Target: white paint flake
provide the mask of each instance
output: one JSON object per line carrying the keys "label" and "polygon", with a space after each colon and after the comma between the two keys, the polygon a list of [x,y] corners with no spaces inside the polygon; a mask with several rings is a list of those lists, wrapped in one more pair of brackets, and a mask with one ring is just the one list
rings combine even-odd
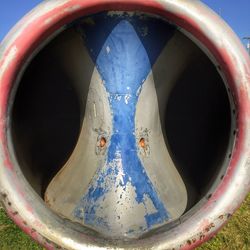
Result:
{"label": "white paint flake", "polygon": [[107,46],[106,49],[107,54],[109,54],[111,50],[109,46]]}
{"label": "white paint flake", "polygon": [[1,79],[3,74],[8,67],[11,62],[15,57],[17,53],[17,51],[18,51],[16,46],[13,46],[10,50],[10,51],[6,57],[5,56],[4,61],[0,69],[0,81]]}
{"label": "white paint flake", "polygon": [[127,94],[124,96],[124,100],[127,105],[129,101],[129,100],[131,97],[131,95]]}

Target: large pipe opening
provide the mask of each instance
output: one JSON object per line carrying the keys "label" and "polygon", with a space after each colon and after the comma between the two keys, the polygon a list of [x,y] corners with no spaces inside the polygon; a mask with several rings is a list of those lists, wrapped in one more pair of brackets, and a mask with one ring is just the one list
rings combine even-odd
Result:
{"label": "large pipe opening", "polygon": [[[221,172],[229,155],[229,146],[232,128],[231,107],[228,90],[216,67],[206,54],[192,41],[176,28],[155,64],[151,65],[157,97],[162,131],[167,148],[176,168],[184,182],[187,190],[188,198],[187,211],[206,195]],[[95,67],[94,62],[86,61],[84,43],[78,25],[81,20],[62,32],[43,47],[34,57],[26,68],[19,83],[15,96],[11,114],[12,140],[17,160],[24,175],[34,190],[43,198],[47,187],[53,178],[70,158],[76,148],[85,115],[89,87]],[[161,21],[163,26],[173,26],[165,21]]]}

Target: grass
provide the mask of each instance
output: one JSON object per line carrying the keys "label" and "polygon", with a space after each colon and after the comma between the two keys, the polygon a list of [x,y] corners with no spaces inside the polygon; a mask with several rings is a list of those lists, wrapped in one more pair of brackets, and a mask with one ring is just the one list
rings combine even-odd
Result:
{"label": "grass", "polygon": [[31,240],[31,238],[22,232],[7,216],[3,209],[0,208],[0,249],[3,250],[41,250],[44,248],[41,248],[38,244]]}
{"label": "grass", "polygon": [[[211,240],[196,250],[250,250],[250,193],[241,207],[230,220],[228,224]],[[0,209],[0,250],[42,250],[44,249],[34,242],[26,235],[10,220],[2,209]]]}
{"label": "grass", "polygon": [[211,240],[207,243],[198,248],[197,250],[250,250],[250,194],[249,194],[242,205],[233,216],[229,221],[227,225]]}

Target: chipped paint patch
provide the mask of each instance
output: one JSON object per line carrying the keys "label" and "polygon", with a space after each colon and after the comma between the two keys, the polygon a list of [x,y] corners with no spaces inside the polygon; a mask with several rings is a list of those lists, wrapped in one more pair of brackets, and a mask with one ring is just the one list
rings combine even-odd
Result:
{"label": "chipped paint patch", "polygon": [[125,15],[130,16],[128,17],[132,17],[137,13],[133,12],[119,11],[109,11],[108,13],[107,11],[107,16],[114,17],[121,17]]}
{"label": "chipped paint patch", "polygon": [[[136,134],[138,149],[140,155],[144,157],[148,157],[150,154],[150,148],[149,137],[150,131],[147,129],[142,129],[142,127],[139,131],[137,128],[135,135]],[[143,146],[142,144],[143,141]]]}
{"label": "chipped paint patch", "polygon": [[130,94],[126,94],[124,97],[125,104],[128,104],[131,97],[131,95]]}
{"label": "chipped paint patch", "polygon": [[43,22],[45,23],[43,24],[48,25],[54,22],[54,20],[58,18],[59,16],[63,16],[64,13],[70,13],[75,11],[81,8],[81,6],[79,5],[76,5],[68,7],[64,8],[61,12],[59,12],[52,16],[52,15]]}
{"label": "chipped paint patch", "polygon": [[106,48],[107,53],[109,54],[110,52],[110,47],[108,45]]}
{"label": "chipped paint patch", "polygon": [[[162,21],[148,20],[147,34],[140,32],[139,28],[142,21],[139,16],[133,17],[127,14],[106,16],[102,14],[91,17],[95,25],[82,22],[81,31],[82,36],[93,60],[96,64],[106,89],[113,118],[113,133],[110,138],[106,153],[107,157],[105,165],[99,167],[86,192],[73,212],[77,219],[103,233],[113,237],[137,237],[155,226],[168,221],[170,217],[155,188],[148,176],[138,156],[138,147],[135,132],[135,114],[137,103],[142,86],[151,70],[151,66],[155,61],[168,40],[172,35],[175,29]],[[154,35],[164,31],[168,30],[167,36],[156,45]],[[147,145],[143,148],[144,154],[149,154],[148,136],[144,133]],[[156,31],[155,27],[160,23],[162,28]],[[152,38],[155,42],[150,43]]]}
{"label": "chipped paint patch", "polygon": [[2,79],[3,73],[4,73],[13,59],[15,58],[18,51],[17,47],[15,46],[11,47],[11,48],[8,54],[4,57],[3,62],[0,66],[0,82]]}

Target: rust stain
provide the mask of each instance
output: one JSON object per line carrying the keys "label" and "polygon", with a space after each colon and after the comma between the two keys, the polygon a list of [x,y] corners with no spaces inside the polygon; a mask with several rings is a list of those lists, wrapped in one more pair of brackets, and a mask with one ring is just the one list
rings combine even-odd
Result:
{"label": "rust stain", "polygon": [[0,193],[0,195],[3,201],[4,200],[7,198],[7,194],[3,193]]}
{"label": "rust stain", "polygon": [[203,234],[200,235],[200,240],[202,241],[205,237],[205,235]]}
{"label": "rust stain", "polygon": [[222,215],[221,214],[218,218],[221,220],[223,220],[224,216]]}
{"label": "rust stain", "polygon": [[100,147],[103,148],[106,144],[107,143],[106,138],[102,137],[100,141]]}
{"label": "rust stain", "polygon": [[214,223],[210,223],[205,229],[205,233],[206,231],[208,233],[211,229],[215,227],[215,224]]}
{"label": "rust stain", "polygon": [[146,146],[145,139],[143,138],[141,138],[139,142],[140,147],[145,148]]}

